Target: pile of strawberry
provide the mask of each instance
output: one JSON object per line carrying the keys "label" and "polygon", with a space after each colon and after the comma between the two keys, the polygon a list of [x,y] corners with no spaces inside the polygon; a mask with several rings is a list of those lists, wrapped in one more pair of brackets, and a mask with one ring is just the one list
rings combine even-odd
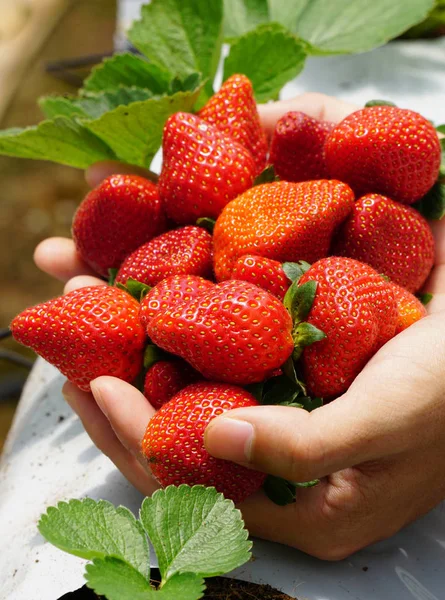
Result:
{"label": "pile of strawberry", "polygon": [[134,175],[113,175],[87,195],[74,216],[73,235],[80,257],[104,278],[114,269],[114,285],[83,288],[22,312],[10,325],[15,338],[48,360],[81,389],[88,391],[91,379],[109,374],[133,383],[142,373],[144,394],[158,411],[148,425],[141,447],[155,476],[163,486],[182,483],[212,485],[238,503],[262,486],[265,475],[210,456],[203,447],[204,429],[211,419],[233,408],[257,405],[259,401],[311,407],[341,395],[381,346],[427,313],[415,294],[422,288],[434,263],[434,241],[428,222],[411,205],[426,194],[438,178],[441,155],[440,144],[434,127],[417,113],[387,105],[360,109],[337,125],[317,121],[299,112],[290,112],[278,122],[270,145],[261,127],[249,80],[238,74],[230,78],[198,114],[178,113],[169,118],[164,129],[162,171],[157,184]]}

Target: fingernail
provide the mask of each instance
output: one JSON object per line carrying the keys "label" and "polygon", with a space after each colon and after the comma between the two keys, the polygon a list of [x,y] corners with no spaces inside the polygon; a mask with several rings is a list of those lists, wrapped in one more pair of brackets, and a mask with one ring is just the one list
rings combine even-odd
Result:
{"label": "fingernail", "polygon": [[94,380],[90,382],[91,391],[96,401],[96,402],[101,410],[104,414],[105,416],[109,416],[107,414],[106,406],[103,399],[102,390],[100,384],[96,381],[98,380]]}
{"label": "fingernail", "polygon": [[250,462],[254,432],[253,426],[249,422],[228,418],[219,417],[211,422],[207,428],[205,434],[205,445],[208,452],[217,458],[221,458],[235,462],[243,463]]}

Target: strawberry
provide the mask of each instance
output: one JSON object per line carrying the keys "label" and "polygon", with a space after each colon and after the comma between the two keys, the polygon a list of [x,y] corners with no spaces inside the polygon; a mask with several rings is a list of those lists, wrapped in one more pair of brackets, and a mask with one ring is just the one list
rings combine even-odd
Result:
{"label": "strawberry", "polygon": [[119,268],[125,257],[143,244],[164,231],[166,226],[165,218],[156,185],[144,178],[134,175],[114,175],[106,179],[86,196],[74,215],[72,233],[77,250],[84,261],[102,276],[107,276],[109,268]]}
{"label": "strawberry", "polygon": [[141,302],[139,317],[145,329],[153,317],[160,312],[167,308],[183,302],[187,302],[196,297],[200,292],[211,288],[214,284],[207,280],[197,276],[191,275],[174,275],[163,280],[153,287],[144,298]]}
{"label": "strawberry", "polygon": [[162,487],[181,484],[213,486],[226,497],[238,504],[260,488],[264,482],[265,474],[222,459],[215,458],[208,453],[204,446],[204,433],[209,422],[214,418],[230,410],[259,405],[254,397],[242,388],[225,384],[206,382],[201,382],[189,386],[179,392],[152,417],[148,424],[142,443],[142,451],[154,476]]}
{"label": "strawberry", "polygon": [[398,317],[395,334],[397,334],[406,329],[417,321],[428,315],[425,307],[420,300],[404,288],[391,282],[390,285],[396,301]]}
{"label": "strawberry", "polygon": [[332,122],[319,121],[299,111],[292,111],[287,113],[277,122],[271,142],[269,162],[274,165],[276,175],[283,180],[295,182],[327,178],[328,174],[324,156],[324,144],[327,136],[334,126]]}
{"label": "strawberry", "polygon": [[152,287],[167,277],[178,274],[190,274],[205,277],[212,277],[212,236],[204,228],[193,226],[187,226],[169,231],[153,239],[140,247],[126,258],[119,270],[115,282],[125,284],[129,277]]}
{"label": "strawberry", "polygon": [[154,408],[158,410],[178,392],[185,387],[201,378],[199,374],[189,365],[185,361],[179,360],[166,360],[154,363],[146,373],[144,385],[144,394]]}
{"label": "strawberry", "polygon": [[389,106],[374,106],[359,110],[348,116],[333,129],[325,142],[325,157],[330,176],[344,181],[350,185],[358,195],[369,193],[380,193],[402,203],[411,204],[423,197],[433,185],[438,177],[441,158],[441,148],[437,134],[432,124],[419,114],[410,110]]}
{"label": "strawberry", "polygon": [[153,343],[167,351],[180,356],[186,360],[206,378],[242,385],[261,381],[282,365],[290,355],[293,349],[291,332],[292,324],[290,316],[280,301],[269,293],[250,283],[239,281],[227,281],[214,285],[211,289],[202,292],[190,301],[181,303],[158,313],[148,324],[147,331]]}
{"label": "strawberry", "polygon": [[268,147],[266,135],[261,126],[259,115],[254,97],[252,84],[246,76],[241,74],[235,74],[228,78],[217,93],[213,95],[204,107],[199,111],[198,116],[217,128],[225,134],[230,136],[246,148],[251,154],[255,162],[257,175],[263,171],[266,165]]}
{"label": "strawberry", "polygon": [[[299,287],[311,281],[316,281],[315,297],[307,318],[307,324],[322,331],[327,337],[304,348],[301,357],[304,379],[312,395],[328,398],[336,397],[346,391],[354,379],[380,347],[395,335],[397,316],[396,303],[391,285],[371,267],[353,259],[341,257],[328,257],[318,261],[299,279]],[[299,327],[294,328],[294,340],[299,348]]]}
{"label": "strawberry", "polygon": [[198,218],[205,217],[216,218],[227,203],[252,185],[256,171],[255,163],[249,151],[234,140],[195,115],[184,113],[176,113],[168,119],[164,129],[163,142],[163,165],[159,181],[159,192],[164,204],[167,215],[178,224],[195,223]]}
{"label": "strawberry", "polygon": [[362,197],[356,202],[350,215],[341,228],[333,247],[333,254],[351,257],[368,264],[378,271],[388,276],[393,281],[413,292],[421,288],[427,277],[434,263],[435,246],[432,231],[427,221],[419,212],[408,206],[403,205],[379,194],[370,194]]}
{"label": "strawberry", "polygon": [[214,233],[214,261],[215,273],[218,280],[224,280],[230,278],[234,265],[238,258],[246,254],[260,255],[280,262],[305,260],[310,263],[328,254],[331,238],[335,229],[348,215],[353,208],[354,196],[349,186],[338,181],[319,180],[310,182],[294,183],[282,181],[255,186],[228,204],[216,222]]}
{"label": "strawberry", "polygon": [[281,263],[271,259],[253,255],[244,255],[235,262],[231,275],[231,279],[247,281],[256,285],[269,292],[283,301],[285,294],[291,283],[283,270]]}
{"label": "strawberry", "polygon": [[131,382],[138,374],[142,367],[143,353],[146,338],[138,317],[139,303],[127,293],[119,289],[101,285],[81,288],[60,297],[27,309],[16,317],[11,324],[11,331],[17,341],[31,348],[46,360],[55,366],[73,383],[85,392],[90,390],[90,381],[102,375],[109,375]]}

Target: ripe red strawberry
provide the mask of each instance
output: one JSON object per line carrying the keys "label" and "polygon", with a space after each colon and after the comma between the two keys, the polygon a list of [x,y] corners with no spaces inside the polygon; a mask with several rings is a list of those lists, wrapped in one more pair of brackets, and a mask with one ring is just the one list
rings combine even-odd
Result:
{"label": "ripe red strawberry", "polygon": [[249,151],[234,140],[195,115],[184,113],[176,113],[168,119],[164,129],[163,142],[163,166],[159,181],[159,192],[164,204],[167,215],[178,224],[195,223],[198,218],[205,217],[216,218],[227,203],[252,185],[256,171],[255,163]]}
{"label": "ripe red strawberry", "polygon": [[377,194],[370,194],[362,197],[355,204],[352,212],[341,228],[333,247],[333,254],[351,257],[370,265],[379,272],[385,274],[394,282],[413,292],[421,288],[427,277],[434,263],[435,246],[432,231],[426,219],[416,210]]}
{"label": "ripe red strawberry", "polygon": [[283,180],[295,182],[328,178],[328,174],[324,154],[324,144],[327,136],[334,126],[333,122],[319,121],[299,111],[291,111],[286,114],[277,122],[271,143],[269,162],[274,165],[276,175]]}
{"label": "ripe red strawberry", "polygon": [[287,261],[296,262],[303,260],[311,263],[328,254],[331,238],[335,229],[348,215],[353,208],[354,196],[349,186],[338,181],[319,180],[299,183],[277,182],[255,186],[231,202],[223,211],[216,223],[214,231],[214,253],[215,273],[218,280],[224,280],[230,278],[235,262],[243,255],[252,254],[263,256],[283,263]]}
{"label": "ripe red strawberry", "polygon": [[332,130],[325,143],[325,158],[330,176],[347,182],[358,195],[369,193],[380,193],[400,202],[411,204],[423,197],[438,178],[441,156],[440,142],[432,124],[419,114],[410,110],[387,106],[375,106],[359,110],[348,116]]}
{"label": "ripe red strawberry", "polygon": [[391,282],[390,286],[393,291],[397,306],[397,310],[398,316],[395,334],[397,334],[404,330],[422,318],[428,315],[425,306],[420,302],[421,301],[404,288]]}
{"label": "ripe red strawberry", "polygon": [[328,257],[314,263],[299,281],[300,286],[312,280],[317,282],[315,298],[306,321],[325,333],[326,338],[305,348],[301,357],[304,379],[312,395],[327,398],[335,397],[346,391],[360,371],[380,347],[395,335],[397,316],[396,304],[392,287],[382,276],[369,266],[349,258],[339,257]]}
{"label": "ripe red strawberry", "polygon": [[212,96],[205,106],[197,114],[208,123],[216,127],[225,134],[230,136],[246,148],[251,154],[255,162],[257,175],[263,171],[266,165],[268,145],[266,135],[261,126],[259,115],[254,97],[252,84],[246,76],[241,74],[235,74],[226,80],[218,92]]}
{"label": "ripe red strawberry", "polygon": [[237,383],[242,385],[261,381],[282,365],[290,355],[293,349],[293,343],[291,334],[292,322],[289,314],[278,299],[255,285],[241,281],[227,281],[202,292],[190,301],[181,303],[158,313],[149,323],[147,331],[153,343],[167,351],[180,356],[186,360],[207,379]]}
{"label": "ripe red strawberry", "polygon": [[269,292],[283,301],[285,294],[291,283],[284,271],[280,262],[264,257],[246,254],[239,258],[234,265],[231,275],[231,279],[247,281],[256,285]]}
{"label": "ripe red strawberry", "polygon": [[144,345],[146,340],[144,330],[139,320],[139,303],[126,292],[116,288],[107,286],[89,286],[72,292],[26,310],[17,316],[11,323],[12,334],[17,341],[31,348],[46,360],[55,366],[72,382],[85,392],[90,390],[90,381],[99,376],[106,375],[114,376],[130,382],[137,376],[142,367]]}
{"label": "ripe red strawberry", "polygon": [[202,377],[189,364],[179,359],[177,360],[167,360],[157,362],[150,367],[146,374],[144,385],[144,395],[155,409],[159,409],[177,393],[190,384],[198,381]]}
{"label": "ripe red strawberry", "polygon": [[193,226],[187,226],[166,232],[140,247],[126,258],[120,268],[116,277],[116,282],[125,284],[129,277],[152,287],[167,277],[178,274],[190,274],[205,277],[212,277],[212,236],[204,228]]}
{"label": "ripe red strawberry", "polygon": [[197,276],[191,275],[174,275],[163,280],[154,286],[148,293],[141,302],[140,307],[140,319],[145,329],[153,317],[167,308],[185,301],[187,302],[194,298],[202,291],[210,289],[214,284],[207,280]]}
{"label": "ripe red strawberry", "polygon": [[134,175],[113,175],[105,180],[87,195],[75,213],[72,228],[72,233],[76,248],[83,260],[102,276],[107,276],[109,268],[119,268],[125,257],[137,248],[165,230],[166,224],[163,210],[156,185],[144,178]]}
{"label": "ripe red strawberry", "polygon": [[245,390],[231,385],[207,382],[202,382],[188,386],[177,394],[154,415],[148,425],[142,443],[142,451],[146,458],[153,474],[162,487],[181,484],[213,486],[226,497],[238,504],[260,488],[264,482],[265,474],[222,459],[215,458],[208,453],[204,446],[204,432],[209,422],[214,418],[230,410],[259,405],[254,397]]}

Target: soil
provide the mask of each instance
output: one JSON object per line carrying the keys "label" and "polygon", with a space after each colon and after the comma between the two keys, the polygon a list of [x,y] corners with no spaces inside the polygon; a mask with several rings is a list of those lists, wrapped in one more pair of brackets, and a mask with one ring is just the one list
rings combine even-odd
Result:
{"label": "soil", "polygon": [[[222,577],[217,577],[206,580],[206,592],[201,600],[297,600],[297,599],[275,589],[268,585],[255,584],[239,580]],[[57,600],[98,600],[103,597],[98,596],[91,590],[85,586],[77,590],[67,594]],[[158,569],[152,569],[152,576],[155,582],[158,576],[160,577]]]}

